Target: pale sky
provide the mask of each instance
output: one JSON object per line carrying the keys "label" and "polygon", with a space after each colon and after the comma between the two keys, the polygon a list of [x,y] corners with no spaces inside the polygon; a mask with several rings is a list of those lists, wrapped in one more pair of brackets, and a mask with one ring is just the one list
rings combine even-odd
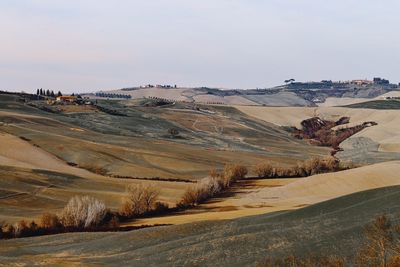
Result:
{"label": "pale sky", "polygon": [[0,0],[0,89],[32,91],[39,87],[67,92],[90,91],[128,87],[150,83],[157,84],[176,84],[180,86],[204,86],[228,88],[245,88],[268,87],[282,84],[285,79],[292,78],[301,81],[329,79],[342,80],[382,76],[396,83],[400,81],[400,1],[396,0],[244,0],[36,0]]}

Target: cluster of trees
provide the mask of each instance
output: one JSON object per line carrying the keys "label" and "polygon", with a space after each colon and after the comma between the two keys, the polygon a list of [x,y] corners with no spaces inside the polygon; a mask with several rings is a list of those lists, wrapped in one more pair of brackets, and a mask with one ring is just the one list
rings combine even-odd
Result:
{"label": "cluster of trees", "polygon": [[[53,90],[48,90],[50,89],[45,90],[41,88],[39,89],[37,89],[37,93],[36,94],[40,96],[56,97],[56,96]],[[58,90],[57,96],[62,96],[62,93],[59,91]]]}
{"label": "cluster of trees", "polygon": [[255,166],[254,171],[258,178],[271,178],[294,177],[305,177],[317,174],[324,173],[334,172],[349,169],[354,167],[352,163],[348,162],[345,163],[334,157],[332,156],[321,158],[315,157],[298,163],[295,167],[284,167],[276,166],[270,162],[266,162],[259,164]]}
{"label": "cluster of trees", "polygon": [[99,97],[108,98],[117,98],[126,99],[130,99],[133,97],[130,95],[122,94],[108,93],[101,92],[94,94]]}
{"label": "cluster of trees", "polygon": [[9,238],[33,236],[66,232],[70,232],[95,229],[99,227],[106,229],[110,228],[108,224],[110,223],[111,214],[102,201],[88,196],[76,196],[71,198],[59,215],[51,213],[44,213],[40,218],[38,223],[34,221],[29,222],[22,220],[14,224],[4,224],[0,225],[0,238]]}
{"label": "cluster of trees", "polygon": [[393,224],[390,218],[386,215],[382,215],[377,217],[372,223],[368,224],[365,228],[362,242],[353,258],[346,261],[344,257],[337,255],[311,255],[304,257],[300,257],[292,255],[281,259],[265,258],[256,265],[259,267],[306,267],[312,266],[325,267],[340,267],[347,266],[346,263],[352,266],[363,267],[400,267],[400,224]]}
{"label": "cluster of trees", "polygon": [[151,214],[167,211],[169,207],[167,203],[160,202],[158,199],[160,192],[159,188],[157,188],[155,184],[146,184],[148,185],[140,184],[132,184],[127,187],[127,199],[121,209],[119,215],[124,218],[130,218],[139,217]]}

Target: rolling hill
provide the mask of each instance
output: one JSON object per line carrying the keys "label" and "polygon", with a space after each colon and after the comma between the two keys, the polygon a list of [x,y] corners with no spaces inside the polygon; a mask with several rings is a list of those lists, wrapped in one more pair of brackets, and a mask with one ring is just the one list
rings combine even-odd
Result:
{"label": "rolling hill", "polygon": [[349,262],[359,246],[363,227],[376,216],[385,213],[390,214],[397,222],[400,214],[400,186],[365,191],[342,197],[297,210],[249,217],[228,221],[205,222],[144,229],[130,232],[110,233],[80,233],[9,240],[3,241],[0,250],[1,262],[10,265],[31,265],[35,264],[48,265],[104,265],[119,266],[122,264],[140,266],[252,266],[265,257],[281,257],[294,254],[302,255],[310,253],[319,253],[338,254],[346,257]]}

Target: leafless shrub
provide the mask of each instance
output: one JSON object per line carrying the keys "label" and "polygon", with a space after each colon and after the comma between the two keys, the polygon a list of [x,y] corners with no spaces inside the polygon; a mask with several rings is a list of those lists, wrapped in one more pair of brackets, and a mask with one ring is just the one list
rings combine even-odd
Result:
{"label": "leafless shrub", "polygon": [[238,180],[245,178],[246,174],[247,176],[248,171],[246,167],[238,164],[235,164],[231,165],[226,165],[223,172],[223,176],[224,180],[223,184],[224,188],[228,188],[230,185]]}
{"label": "leafless shrub", "polygon": [[44,213],[40,218],[40,227],[47,229],[53,229],[57,228],[60,224],[60,221],[57,215],[56,214],[48,213]]}
{"label": "leafless shrub", "polygon": [[216,195],[222,191],[224,181],[222,177],[218,178],[214,177],[207,177],[200,180],[196,185],[189,187],[183,196],[181,202],[182,206],[194,206],[199,204]]}
{"label": "leafless shrub", "polygon": [[86,228],[99,225],[103,220],[107,212],[106,207],[104,203],[92,197],[87,196],[79,197],[81,196],[76,196],[72,198],[64,208],[61,213],[61,221],[64,226],[69,227]]}
{"label": "leafless shrub", "polygon": [[215,170],[210,170],[210,176],[202,179],[195,185],[188,188],[184,194],[178,206],[184,206],[182,207],[193,206],[198,205],[220,193],[225,189],[231,186],[231,184],[235,182],[240,179],[243,179],[247,173],[247,168],[243,166],[239,165],[226,165],[223,172],[221,173]]}
{"label": "leafless shrub", "polygon": [[29,229],[28,224],[25,220],[22,220],[14,224],[14,235],[15,237],[19,237],[25,232]]}
{"label": "leafless shrub", "polygon": [[190,186],[185,192],[179,204],[178,205],[183,207],[192,206],[198,204],[199,197],[199,193],[195,187],[196,186]]}
{"label": "leafless shrub", "polygon": [[356,266],[398,266],[400,253],[399,249],[400,247],[400,236],[398,231],[398,227],[393,226],[391,220],[385,214],[376,218],[374,222],[365,228],[365,233],[366,239],[356,258]]}
{"label": "leafless shrub", "polygon": [[159,189],[153,184],[132,184],[127,186],[127,200],[123,206],[121,212],[125,216],[134,216],[141,215],[154,209],[154,206],[159,195]]}
{"label": "leafless shrub", "polygon": [[258,178],[269,178],[274,177],[274,169],[272,165],[273,164],[267,163],[262,163],[255,166],[254,172],[257,174]]}

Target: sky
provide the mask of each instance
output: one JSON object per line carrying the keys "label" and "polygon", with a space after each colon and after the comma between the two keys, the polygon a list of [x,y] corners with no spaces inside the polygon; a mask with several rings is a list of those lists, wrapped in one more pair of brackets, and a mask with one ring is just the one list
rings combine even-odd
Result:
{"label": "sky", "polygon": [[333,1],[313,0],[112,0],[0,0],[0,90],[7,90],[32,92],[39,88],[58,90],[65,92],[86,92],[121,88],[147,84],[176,84],[180,86],[204,86],[224,88],[264,88],[282,84],[285,79],[293,78],[299,81],[370,79],[376,76],[387,78],[396,83],[400,82],[400,14],[400,0],[337,0]]}

